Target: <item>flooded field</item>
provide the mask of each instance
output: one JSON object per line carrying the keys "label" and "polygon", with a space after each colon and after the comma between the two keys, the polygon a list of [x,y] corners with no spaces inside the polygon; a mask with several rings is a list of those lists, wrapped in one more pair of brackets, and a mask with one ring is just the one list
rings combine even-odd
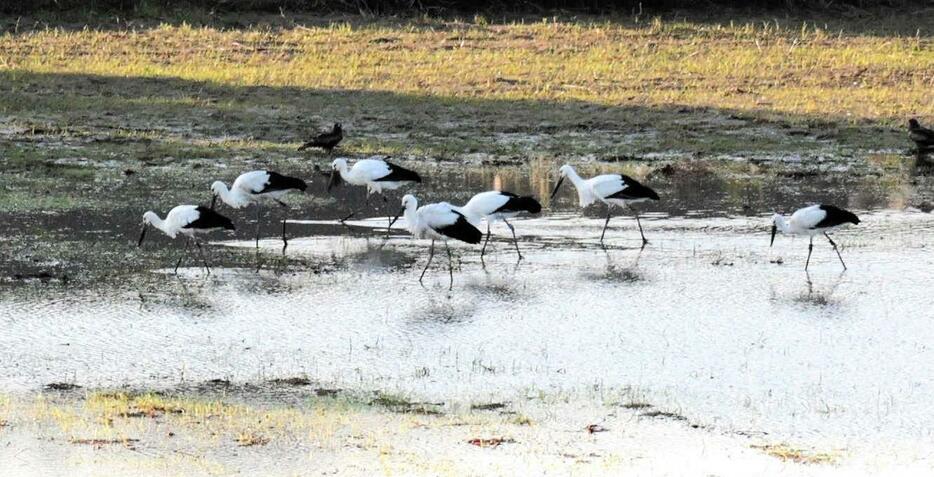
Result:
{"label": "flooded field", "polygon": [[[310,11],[246,12],[144,4],[125,15],[84,10],[0,18],[0,242],[0,475],[306,475],[931,475],[934,471],[934,395],[931,312],[934,157],[918,151],[905,130],[909,117],[931,125],[932,9],[883,8],[878,11],[698,12],[596,16],[572,14],[487,17],[328,15]],[[522,261],[504,224],[495,224],[490,249],[453,243],[453,288],[443,246],[420,284],[430,243],[408,237],[403,219],[385,230],[404,193],[458,205],[491,188],[536,196],[543,213],[514,220]],[[209,273],[193,253],[172,273],[185,247],[155,230],[137,247],[143,213],[186,204],[211,204],[211,185],[260,168],[307,180],[307,193],[285,197],[288,207],[218,208],[238,229],[208,236]],[[633,214],[617,210],[602,246],[603,207],[580,208],[570,185],[550,199],[561,165],[572,164],[583,177],[623,172],[655,190],[662,200],[638,206],[649,244],[643,248]],[[383,156],[420,174],[424,182],[365,204],[362,188],[326,189],[332,160]],[[808,239],[779,236],[770,248],[770,217],[814,203],[834,204],[857,213],[863,222],[833,232],[849,270],[844,271],[829,242],[818,236],[807,274]],[[334,152],[298,148],[336,122],[345,137]],[[283,254],[279,231],[287,216],[289,245]]]}
{"label": "flooded field", "polygon": [[[504,224],[494,225],[494,242],[481,262],[478,247],[457,245],[453,291],[449,291],[446,257],[439,252],[421,287],[417,280],[427,257],[427,242],[410,240],[397,223],[390,238],[385,238],[385,217],[377,215],[341,226],[333,218],[361,200],[361,191],[343,190],[319,209],[295,208],[287,256],[281,257],[274,214],[266,218],[260,255],[254,257],[248,211],[234,216],[243,223],[237,237],[213,241],[210,254],[214,267],[209,276],[193,261],[173,276],[171,266],[181,245],[157,238],[147,248],[164,250],[164,264],[132,273],[123,286],[77,287],[32,280],[6,290],[0,310],[0,389],[20,393],[63,381],[89,388],[171,389],[217,379],[242,384],[299,376],[328,387],[363,392],[379,390],[430,402],[449,403],[583,400],[603,405],[643,403],[716,434],[754,436],[849,452],[886,445],[879,453],[913,452],[912,464],[928,460],[934,421],[926,401],[934,393],[930,289],[934,259],[927,246],[934,229],[930,214],[912,206],[931,198],[931,182],[924,169],[907,167],[883,176],[832,173],[786,173],[767,180],[703,169],[653,166],[645,181],[658,189],[663,201],[643,210],[643,226],[651,243],[642,250],[634,219],[625,213],[611,220],[605,249],[597,242],[603,222],[599,208],[582,215],[571,192],[566,191],[540,216],[514,221],[525,260],[518,261]],[[817,239],[809,273],[804,271],[808,240],[780,236],[769,248],[769,217],[774,210],[789,211],[810,201],[832,202],[855,210],[864,222],[833,234],[850,269],[844,272],[827,241]],[[456,203],[495,185],[525,193],[544,194],[553,174],[519,167],[497,175],[493,170],[432,167],[419,194],[429,200],[445,197]],[[113,213],[120,226],[102,230],[132,263],[138,211]],[[681,186],[688,173],[695,188]],[[395,196],[385,212],[397,212]]]}

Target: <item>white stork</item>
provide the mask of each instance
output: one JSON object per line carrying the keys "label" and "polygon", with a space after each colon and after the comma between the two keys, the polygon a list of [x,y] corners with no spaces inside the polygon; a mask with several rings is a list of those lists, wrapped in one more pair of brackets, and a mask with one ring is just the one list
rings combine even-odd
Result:
{"label": "white stork", "polygon": [[[332,173],[327,187],[328,191],[341,184],[341,180],[356,186],[366,186],[367,190],[364,206],[368,206],[370,194],[382,194],[383,190],[395,190],[407,184],[421,182],[421,177],[414,171],[399,166],[377,156],[367,159],[359,160],[349,169],[347,160],[342,158],[335,159],[332,163]],[[355,215],[360,210],[355,210],[339,221],[343,222]],[[390,220],[390,227],[395,220]],[[384,203],[388,199],[383,196]]]}
{"label": "white stork", "polygon": [[787,221],[781,214],[775,214],[772,219],[772,227],[770,247],[774,244],[776,232],[780,230],[783,234],[796,235],[805,235],[809,237],[809,250],[805,270],[807,271],[813,247],[813,236],[823,233],[832,246],[845,270],[847,268],[838,249],[836,244],[827,233],[830,230],[849,223],[860,224],[860,219],[853,213],[833,205],[819,204],[797,209]]}
{"label": "white stork", "polygon": [[[200,243],[196,240],[196,234],[208,232],[215,229],[236,230],[230,219],[213,210],[202,206],[186,205],[179,205],[170,210],[163,221],[154,211],[147,211],[143,216],[143,225],[138,242],[138,247],[141,247],[146,235],[149,225],[157,228],[174,240],[180,234],[187,238],[185,252],[189,250],[189,242],[194,242],[197,246],[207,272],[211,273]],[[175,270],[176,275],[179,265],[184,257],[184,253],[176,263]]]}
{"label": "white stork", "polygon": [[551,195],[553,199],[566,177],[570,180],[578,192],[580,207],[584,208],[598,201],[602,202],[607,205],[607,216],[600,240],[602,244],[611,214],[612,206],[627,207],[633,210],[642,237],[643,247],[648,243],[644,235],[638,213],[632,208],[630,204],[652,200],[658,201],[659,197],[655,191],[624,174],[604,174],[585,180],[578,175],[572,166],[566,164],[559,169],[560,177]]}
{"label": "white stork", "polygon": [[484,218],[487,225],[487,236],[481,251],[481,260],[483,256],[491,235],[490,227],[492,223],[501,220],[505,223],[512,233],[517,254],[520,260],[523,258],[519,249],[514,226],[507,220],[525,212],[537,215],[541,210],[541,205],[534,197],[520,196],[506,191],[488,191],[474,195],[460,210],[475,226]]}
{"label": "white stork", "polygon": [[[286,194],[292,191],[304,192],[307,188],[305,181],[297,178],[285,176],[272,171],[258,170],[244,173],[237,177],[229,189],[223,182],[219,181],[214,182],[211,187],[213,194],[211,208],[213,209],[218,197],[227,205],[236,209],[242,208],[252,204],[256,204],[256,248],[259,248],[260,201],[273,201],[286,208],[289,206],[280,200]],[[283,254],[288,244],[286,234],[286,218],[283,218],[282,226]]]}
{"label": "white stork", "polygon": [[449,273],[450,277],[449,290],[453,288],[453,261],[447,239],[455,239],[471,244],[479,244],[482,238],[482,232],[472,225],[463,214],[450,204],[445,202],[428,204],[419,208],[416,197],[408,193],[402,199],[403,212],[407,228],[414,238],[423,239],[431,239],[428,261],[420,276],[419,280],[420,284],[433,258],[435,241],[440,240],[444,241],[449,261]]}

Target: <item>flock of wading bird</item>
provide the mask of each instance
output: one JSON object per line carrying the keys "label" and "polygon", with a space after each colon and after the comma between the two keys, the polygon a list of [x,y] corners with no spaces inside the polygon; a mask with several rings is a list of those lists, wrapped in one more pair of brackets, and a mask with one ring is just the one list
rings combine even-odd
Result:
{"label": "flock of wading bird", "polygon": [[[443,202],[419,206],[415,195],[407,194],[402,197],[400,213],[388,221],[387,234],[400,215],[404,216],[406,227],[415,239],[431,239],[428,260],[418,280],[421,284],[434,256],[435,241],[444,241],[449,261],[450,289],[453,285],[453,262],[448,242],[449,238],[476,245],[482,241],[484,235],[478,227],[485,221],[487,231],[481,254],[482,259],[489,241],[491,223],[503,221],[510,229],[518,258],[522,259],[514,227],[508,220],[523,214],[538,214],[542,207],[535,198],[519,196],[505,191],[487,191],[476,194],[462,207]],[[138,246],[142,245],[148,226],[154,226],[173,239],[180,234],[187,238],[185,251],[176,264],[176,273],[192,242],[196,245],[206,270],[211,272],[196,234],[217,229],[236,230],[233,221],[214,210],[218,199],[230,208],[239,209],[253,205],[256,211],[256,247],[259,247],[260,205],[272,203],[289,208],[281,199],[290,192],[304,192],[308,186],[304,180],[264,169],[242,173],[229,187],[219,180],[210,186],[213,195],[211,206],[180,205],[171,209],[164,220],[152,211],[145,212]],[[563,165],[558,170],[559,176],[551,195],[555,197],[565,180],[569,180],[577,190],[581,209],[598,202],[607,205],[607,215],[600,237],[602,245],[614,206],[633,210],[644,248],[647,243],[637,211],[632,206],[640,202],[660,200],[655,191],[624,174],[604,174],[587,179],[580,177],[571,165]],[[384,191],[393,191],[422,181],[417,172],[399,166],[380,156],[356,161],[351,168],[346,159],[340,158],[333,160],[327,189],[328,193],[342,182],[367,188],[365,208],[371,195],[377,194],[387,201]],[[836,245],[827,231],[848,224],[859,224],[856,214],[830,204],[817,204],[799,209],[787,219],[778,213],[773,216],[770,247],[774,242],[776,232],[810,237],[805,270],[809,267],[814,235],[823,234],[832,246],[844,268],[845,264]],[[921,126],[915,118],[909,121],[909,138],[917,145],[919,154],[934,151],[934,131]],[[339,122],[328,132],[318,135],[298,149],[320,148],[330,154],[343,138],[343,130]],[[283,254],[288,246],[285,217],[282,222]],[[356,210],[341,219],[341,223],[360,212]]]}

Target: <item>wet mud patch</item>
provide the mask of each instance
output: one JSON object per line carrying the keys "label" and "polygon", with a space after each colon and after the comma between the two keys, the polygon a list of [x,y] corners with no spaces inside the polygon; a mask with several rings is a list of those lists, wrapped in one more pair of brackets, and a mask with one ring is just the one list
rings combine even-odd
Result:
{"label": "wet mud patch", "polygon": [[406,397],[400,395],[377,392],[377,396],[368,403],[372,406],[376,406],[385,408],[393,412],[404,414],[410,414],[430,416],[439,416],[443,415],[442,410],[445,404],[441,402],[425,402],[413,401]]}
{"label": "wet mud patch", "polygon": [[581,275],[586,279],[598,282],[606,282],[618,284],[635,284],[646,280],[645,274],[636,267],[630,266],[609,265],[600,271],[593,271],[581,272]]}
{"label": "wet mud patch", "polygon": [[491,266],[490,270],[485,269],[483,274],[470,277],[464,285],[465,289],[477,294],[488,300],[492,300],[513,303],[520,301],[530,294],[526,283],[524,283],[521,275],[510,275],[505,270],[506,275],[498,275],[504,272],[494,271]]}
{"label": "wet mud patch", "polygon": [[463,324],[470,322],[476,310],[476,305],[468,298],[451,294],[446,296],[434,296],[433,293],[444,294],[449,293],[445,284],[444,291],[428,292],[433,295],[420,299],[407,313],[407,320],[419,323],[440,325]]}

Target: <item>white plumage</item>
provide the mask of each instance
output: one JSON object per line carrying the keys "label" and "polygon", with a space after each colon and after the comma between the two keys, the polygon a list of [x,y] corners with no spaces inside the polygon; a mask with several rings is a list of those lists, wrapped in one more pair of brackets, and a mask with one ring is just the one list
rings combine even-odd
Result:
{"label": "white plumage", "polygon": [[[564,165],[559,169],[560,177],[552,193],[552,199],[556,194],[565,178],[569,179],[577,190],[580,207],[584,208],[598,201],[607,205],[607,217],[600,240],[602,244],[611,214],[611,206],[628,207],[635,203],[651,200],[659,200],[658,195],[650,188],[643,185],[631,177],[621,174],[609,174],[599,175],[586,180],[580,177],[572,166]],[[648,243],[644,236],[638,214],[634,212],[644,245]]]}
{"label": "white plumage", "polygon": [[487,224],[487,237],[481,252],[482,259],[491,235],[490,228],[491,224],[498,221],[503,221],[512,232],[516,250],[520,260],[522,256],[519,248],[514,226],[507,220],[515,217],[523,212],[532,213],[540,213],[541,205],[533,197],[521,197],[508,192],[498,191],[488,191],[475,194],[460,210],[474,226],[478,226],[481,220],[485,220]]}
{"label": "white plumage", "polygon": [[[256,248],[259,249],[259,231],[260,211],[259,202],[272,201],[285,208],[289,207],[280,198],[292,191],[305,191],[307,187],[305,181],[297,178],[285,176],[272,171],[257,170],[244,173],[237,177],[229,189],[223,182],[217,181],[212,184],[211,189],[214,195],[211,206],[213,210],[217,198],[230,207],[237,209],[256,203]],[[287,219],[283,218],[282,225],[283,254],[287,246],[286,227]]]}
{"label": "white plumage", "polygon": [[147,211],[143,216],[144,225],[150,225],[158,229],[174,240],[179,233],[186,235],[189,239],[194,237],[196,233],[210,231],[208,229],[184,228],[199,219],[201,214],[197,211],[198,206],[190,205],[179,205],[170,210],[164,221],[154,211]]}
{"label": "white plumage", "polygon": [[[206,207],[190,205],[180,205],[171,209],[163,221],[154,211],[147,211],[143,216],[143,227],[138,242],[138,246],[142,246],[148,227],[152,226],[158,229],[174,240],[180,234],[195,242],[201,253],[201,244],[195,239],[196,233],[203,233],[215,229],[235,230],[234,224],[229,219]],[[205,268],[210,272],[207,262],[202,253]],[[176,273],[181,260],[181,256],[175,267]],[[186,241],[186,251],[188,247],[188,241]]]}
{"label": "white plumage", "polygon": [[780,230],[784,234],[809,236],[809,251],[805,269],[807,271],[813,247],[813,236],[823,233],[837,254],[842,266],[847,269],[835,242],[828,235],[828,231],[846,224],[860,224],[859,218],[851,212],[832,205],[818,204],[796,210],[787,221],[781,214],[773,214],[770,246],[774,244],[776,232]]}
{"label": "white plumage", "polygon": [[817,204],[796,210],[787,221],[780,213],[773,216],[773,223],[783,234],[813,236],[821,233],[828,229],[836,227],[843,224],[834,222],[832,226],[828,223],[828,227],[818,227],[828,216],[828,212],[820,207],[823,205]]}
{"label": "white plumage", "polygon": [[473,244],[479,243],[482,237],[482,233],[468,221],[466,217],[453,206],[445,202],[428,204],[418,208],[417,198],[410,194],[404,196],[402,200],[403,212],[406,222],[406,227],[415,238],[432,240],[428,261],[419,279],[420,284],[433,258],[435,240],[443,240],[448,254],[450,281],[449,289],[453,287],[453,262],[447,240],[451,238]]}
{"label": "white plumage", "polygon": [[280,175],[274,172],[262,170],[256,170],[244,173],[237,177],[229,189],[223,182],[219,181],[214,182],[211,187],[213,193],[227,205],[233,208],[242,208],[261,200],[279,201],[285,195],[294,190],[305,191],[305,184],[301,180]]}
{"label": "white plumage", "polygon": [[[383,190],[395,190],[408,183],[421,181],[418,175],[410,171],[373,156],[368,159],[359,160],[349,169],[346,159],[341,158],[335,159],[332,163],[332,170],[338,174],[341,179],[352,185],[367,187],[368,194],[381,194]],[[336,176],[332,176],[332,180],[329,188],[336,184]]]}
{"label": "white plumage", "polygon": [[486,220],[489,222],[494,222],[510,218],[517,216],[520,212],[519,210],[503,209],[512,197],[499,191],[489,191],[476,194],[460,209],[468,218],[471,222],[475,224],[482,220]]}
{"label": "white plumage", "polygon": [[[395,190],[406,184],[421,182],[420,176],[415,172],[374,156],[368,159],[359,160],[349,170],[347,160],[342,158],[335,159],[332,163],[332,174],[326,190],[330,191],[335,186],[339,185],[342,180],[352,185],[367,187],[367,193],[364,201],[363,208],[369,204],[369,195],[374,194],[382,194],[383,190]],[[341,224],[358,213],[360,209],[352,211],[340,220]],[[389,224],[387,228],[387,237],[395,219],[389,219]],[[387,198],[383,195],[383,201],[387,203]]]}

